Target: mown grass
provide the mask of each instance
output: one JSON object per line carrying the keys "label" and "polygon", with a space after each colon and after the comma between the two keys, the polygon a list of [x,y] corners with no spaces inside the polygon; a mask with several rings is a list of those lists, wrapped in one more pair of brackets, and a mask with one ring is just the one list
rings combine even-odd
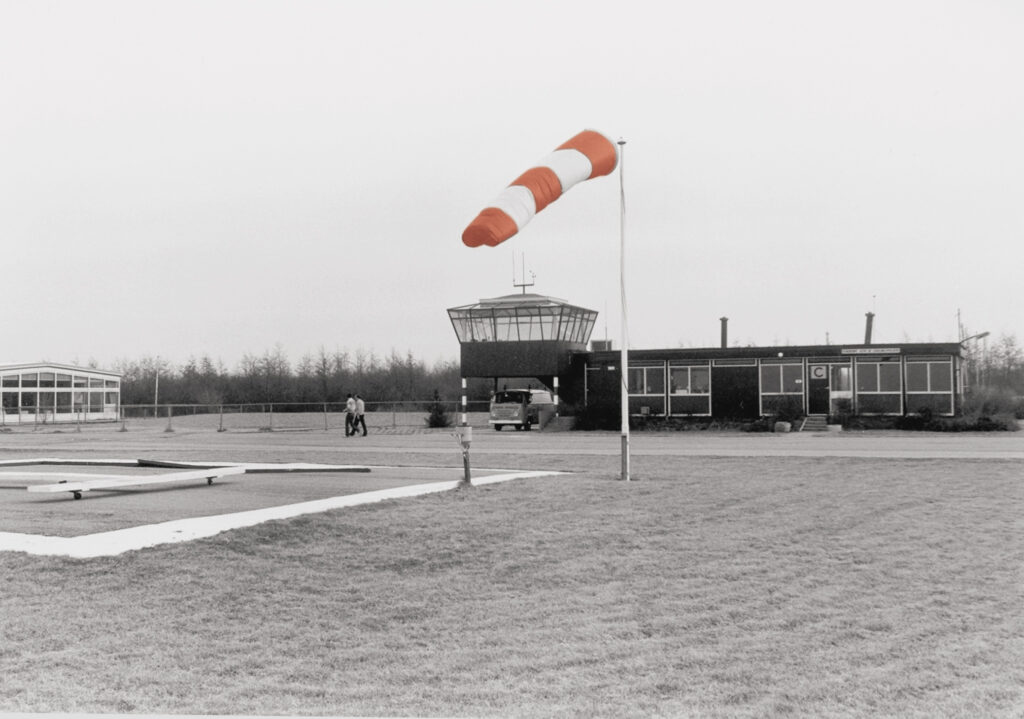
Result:
{"label": "mown grass", "polygon": [[820,459],[691,459],[643,457],[635,468],[642,481],[625,484],[603,471],[484,487],[260,525],[199,542],[86,561],[2,554],[0,711],[32,711],[484,716],[791,716],[1008,717],[1024,713],[1024,641],[1020,466],[1014,462]]}

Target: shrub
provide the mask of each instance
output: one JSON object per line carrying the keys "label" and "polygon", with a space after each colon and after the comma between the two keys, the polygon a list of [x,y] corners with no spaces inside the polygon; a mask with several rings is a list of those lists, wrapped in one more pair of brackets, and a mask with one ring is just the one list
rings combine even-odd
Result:
{"label": "shrub", "polygon": [[1007,414],[1015,414],[1017,419],[1024,418],[1024,398],[1017,397],[1008,389],[997,387],[980,387],[972,390],[964,399],[962,410],[963,416],[993,416]]}
{"label": "shrub", "polygon": [[772,431],[774,422],[766,418],[762,418],[749,422],[745,423],[741,426],[741,430],[745,432],[768,432]]}
{"label": "shrub", "polygon": [[601,401],[589,404],[579,409],[576,415],[575,429],[582,430],[612,430],[621,429],[620,403],[616,401]]}
{"label": "shrub", "polygon": [[916,415],[909,415],[895,419],[894,425],[896,429],[916,431],[947,432],[971,432],[1016,431],[1020,429],[1015,418],[1007,413],[993,416],[985,415],[980,415],[953,417],[935,417],[927,413]]}
{"label": "shrub", "polygon": [[805,416],[803,408],[803,402],[802,397],[790,396],[781,396],[777,397],[765,398],[764,405],[769,417],[773,420],[772,425],[776,421],[780,421],[794,423]]}
{"label": "shrub", "polygon": [[437,389],[435,388],[432,401],[428,407],[429,414],[425,420],[429,428],[443,428],[451,426],[452,422],[442,401]]}
{"label": "shrub", "polygon": [[851,429],[864,430],[886,430],[899,428],[897,425],[904,419],[903,417],[881,416],[872,416],[854,415],[849,418],[847,426]]}
{"label": "shrub", "polygon": [[841,425],[845,428],[849,427],[853,416],[852,409],[852,401],[849,399],[839,399],[834,401],[834,412],[828,416],[827,421],[830,424],[837,424]]}
{"label": "shrub", "polygon": [[727,429],[727,423],[716,421],[708,417],[676,416],[669,417],[655,416],[641,417],[632,417],[631,425],[641,431],[658,431],[669,432],[692,431],[704,431],[710,429]]}

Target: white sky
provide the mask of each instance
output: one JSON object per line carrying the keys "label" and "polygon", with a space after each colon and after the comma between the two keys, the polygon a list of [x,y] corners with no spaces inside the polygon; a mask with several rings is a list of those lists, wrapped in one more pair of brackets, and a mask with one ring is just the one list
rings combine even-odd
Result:
{"label": "white sky", "polygon": [[499,248],[465,248],[461,231],[508,183],[578,131],[589,127],[627,141],[624,167],[630,344],[637,348],[719,345],[719,316],[730,317],[730,340],[748,345],[862,342],[866,311],[875,311],[874,341],[955,341],[958,309],[969,331],[1024,336],[1024,4],[1017,2],[791,2],[571,2],[520,0],[515,3],[367,0],[356,2],[57,2],[0,0],[0,233],[3,243],[4,360],[112,363],[154,354],[176,363],[206,354],[234,368],[242,355],[283,347],[293,362],[320,347],[415,355],[429,363],[458,357],[458,344],[444,309],[513,292],[513,261],[536,273],[536,290],[601,312],[593,337],[619,339],[619,176],[581,183]]}

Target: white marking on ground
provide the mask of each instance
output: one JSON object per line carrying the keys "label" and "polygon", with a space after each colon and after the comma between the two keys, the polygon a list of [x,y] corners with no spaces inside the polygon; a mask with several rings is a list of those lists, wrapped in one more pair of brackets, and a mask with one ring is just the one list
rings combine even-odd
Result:
{"label": "white marking on ground", "polygon": [[0,460],[0,467],[31,465],[71,465],[94,466],[138,466],[138,460],[114,459],[73,459],[51,458],[30,458],[28,459]]}
{"label": "white marking on ground", "polygon": [[0,482],[9,478],[18,478],[47,479],[57,477],[96,478],[101,475],[94,473],[49,472],[49,471],[34,472],[28,471],[20,472],[0,472]]}
{"label": "white marking on ground", "polygon": [[[183,519],[75,537],[62,537],[0,532],[0,551],[15,551],[38,555],[63,556],[75,558],[88,558],[117,555],[126,552],[164,544],[184,542],[212,536],[228,530],[257,525],[264,522],[393,499],[397,499],[453,490],[460,486],[462,480],[454,480],[405,486],[240,512],[212,516]],[[522,471],[471,479],[471,485],[478,486],[520,479],[567,474],[559,471]]]}

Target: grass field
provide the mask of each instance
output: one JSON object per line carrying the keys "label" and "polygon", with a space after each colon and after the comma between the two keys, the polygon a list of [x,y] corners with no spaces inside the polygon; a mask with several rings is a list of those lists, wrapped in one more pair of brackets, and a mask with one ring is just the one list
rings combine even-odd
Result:
{"label": "grass field", "polygon": [[564,436],[565,455],[537,457],[536,468],[578,469],[573,476],[520,481],[274,522],[195,542],[85,561],[0,553],[4,590],[0,599],[0,711],[438,716],[687,716],[1024,717],[1024,559],[1020,460],[637,456],[635,483],[615,482],[617,457],[572,454],[572,435]]}

